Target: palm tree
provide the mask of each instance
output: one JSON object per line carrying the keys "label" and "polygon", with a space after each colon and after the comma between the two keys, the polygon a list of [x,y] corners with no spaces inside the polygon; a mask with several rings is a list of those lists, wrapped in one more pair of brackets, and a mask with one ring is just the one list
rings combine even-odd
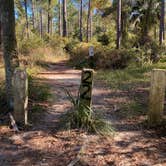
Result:
{"label": "palm tree", "polygon": [[1,22],[2,20],[2,32],[3,50],[3,54],[5,65],[6,84],[6,96],[8,107],[13,110],[13,88],[12,83],[14,70],[19,66],[19,62],[18,57],[16,40],[15,29],[15,23],[14,4],[14,0],[0,0]]}
{"label": "palm tree", "polygon": [[[151,29],[153,26],[154,25],[158,24],[160,12],[160,5],[159,1],[161,0],[146,0],[148,1],[141,0],[137,0],[134,6],[133,7],[132,15],[131,20],[132,22],[140,33],[140,39],[142,40],[146,39],[149,35],[149,33]],[[144,44],[144,43],[145,42],[141,43]]]}

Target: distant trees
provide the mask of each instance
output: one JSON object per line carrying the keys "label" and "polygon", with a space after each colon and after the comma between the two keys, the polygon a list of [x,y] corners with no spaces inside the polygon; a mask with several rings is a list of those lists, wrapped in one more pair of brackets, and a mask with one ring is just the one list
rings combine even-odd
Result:
{"label": "distant trees", "polygon": [[87,42],[89,42],[91,38],[92,29],[90,28],[92,28],[91,21],[92,17],[91,19],[92,15],[91,17],[91,0],[89,0],[88,3],[88,10],[87,23]]}
{"label": "distant trees", "polygon": [[19,66],[19,62],[18,57],[16,40],[15,31],[15,23],[14,4],[14,0],[0,0],[0,6],[2,26],[2,32],[3,50],[3,54],[5,65],[6,83],[6,95],[7,103],[10,109],[13,109],[13,92],[12,83],[14,70]]}
{"label": "distant trees", "polygon": [[50,34],[50,30],[51,22],[51,16],[50,12],[51,8],[51,0],[48,0],[48,16],[47,21],[48,19],[47,29],[47,33]]}
{"label": "distant trees", "polygon": [[59,0],[59,26],[58,24],[59,31],[59,35],[62,36],[62,7],[61,0]]}
{"label": "distant trees", "polygon": [[117,49],[119,49],[121,44],[121,32],[122,34],[121,27],[122,23],[121,20],[122,15],[121,17],[122,9],[121,10],[122,6],[122,1],[120,0],[118,0],[117,7],[117,40],[116,45]]}
{"label": "distant trees", "polygon": [[165,0],[161,0],[161,6],[160,21],[160,27],[159,42],[161,46],[163,42],[163,40],[165,37]]}
{"label": "distant trees", "polygon": [[82,43],[83,39],[83,0],[80,0],[80,10],[79,23],[79,27],[80,25],[79,30],[79,38]]}
{"label": "distant trees", "polygon": [[[90,42],[93,36],[99,37],[100,33],[106,33],[114,28],[114,32],[116,32],[113,37],[116,45],[118,49],[122,46],[126,45],[126,41],[130,32],[139,35],[140,40],[148,38],[151,30],[155,30],[155,38],[159,38],[159,44],[163,43],[164,35],[164,26],[165,12],[164,14],[165,5],[164,0],[146,0],[148,1],[140,0],[124,0],[126,1],[118,0],[112,0],[114,1],[106,0],[47,0],[43,1],[35,0],[15,0],[15,9],[17,14],[17,21],[20,25],[20,29],[19,32],[23,40],[25,33],[27,37],[34,33],[41,36],[41,38],[48,35],[49,36],[56,33],[64,37],[70,37],[77,38],[81,41],[85,41]],[[108,19],[107,17],[102,18],[103,15],[108,15]],[[106,37],[111,38],[110,35]],[[99,20],[100,24],[97,24]]]}
{"label": "distant trees", "polygon": [[24,0],[25,13],[26,21],[26,33],[28,39],[29,37],[29,28],[28,15],[27,2],[27,0]]}
{"label": "distant trees", "polygon": [[63,37],[67,37],[68,35],[67,22],[67,1],[65,0],[63,0],[63,14],[62,12],[63,18]]}
{"label": "distant trees", "polygon": [[[3,29],[1,28],[1,19],[0,19],[0,48],[1,48],[1,42],[2,42],[1,35],[2,33],[1,33],[1,29]],[[1,18],[1,17],[0,17]]]}

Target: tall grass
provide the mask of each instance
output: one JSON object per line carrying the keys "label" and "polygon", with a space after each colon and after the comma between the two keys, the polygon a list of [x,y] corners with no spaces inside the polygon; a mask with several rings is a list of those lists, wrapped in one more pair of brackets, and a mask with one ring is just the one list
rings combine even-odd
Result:
{"label": "tall grass", "polygon": [[68,97],[68,98],[72,104],[72,108],[69,110],[67,112],[62,118],[62,122],[64,126],[70,129],[71,128],[75,128],[82,129],[88,132],[96,133],[104,136],[108,136],[113,135],[114,131],[114,130],[112,127],[110,122],[105,119],[100,115],[100,118],[93,110],[93,109],[80,102],[79,93],[78,96],[76,98],[66,89],[64,89],[65,92]]}

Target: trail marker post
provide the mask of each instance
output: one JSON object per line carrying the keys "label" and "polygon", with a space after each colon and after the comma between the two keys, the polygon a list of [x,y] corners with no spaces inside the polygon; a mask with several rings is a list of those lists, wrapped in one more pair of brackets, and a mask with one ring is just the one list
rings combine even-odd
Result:
{"label": "trail marker post", "polygon": [[28,124],[28,109],[27,111],[28,103],[28,77],[26,71],[19,68],[15,70],[13,78],[13,85],[14,101],[14,117],[16,121],[16,122]]}
{"label": "trail marker post", "polygon": [[163,113],[164,107],[165,96],[166,82],[166,70],[159,69],[155,69],[152,71],[151,78],[151,82],[150,93],[149,104],[148,121],[151,126],[159,125],[162,120]]}
{"label": "trail marker post", "polygon": [[91,69],[83,69],[82,71],[82,75],[80,89],[80,103],[89,107],[91,107],[92,101],[92,96],[93,80],[93,70]]}
{"label": "trail marker post", "polygon": [[95,47],[91,46],[89,48],[89,57],[90,63],[89,64],[91,68],[94,68],[94,48]]}

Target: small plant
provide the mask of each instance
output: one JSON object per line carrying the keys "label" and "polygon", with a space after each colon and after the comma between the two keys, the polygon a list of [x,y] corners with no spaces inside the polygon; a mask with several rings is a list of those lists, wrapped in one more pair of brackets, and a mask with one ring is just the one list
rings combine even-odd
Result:
{"label": "small plant", "polygon": [[48,86],[44,84],[42,84],[37,81],[35,81],[35,79],[31,76],[29,74],[29,79],[28,77],[29,83],[29,97],[32,101],[39,102],[48,101],[51,97],[50,90]]}
{"label": "small plant", "polygon": [[66,89],[64,89],[69,99],[72,104],[72,108],[63,116],[62,120],[66,127],[73,128],[77,128],[86,130],[88,132],[93,132],[101,135],[108,136],[113,134],[114,132],[110,122],[109,122],[104,119],[98,117],[91,108],[80,102],[79,93],[75,100],[73,95]]}

